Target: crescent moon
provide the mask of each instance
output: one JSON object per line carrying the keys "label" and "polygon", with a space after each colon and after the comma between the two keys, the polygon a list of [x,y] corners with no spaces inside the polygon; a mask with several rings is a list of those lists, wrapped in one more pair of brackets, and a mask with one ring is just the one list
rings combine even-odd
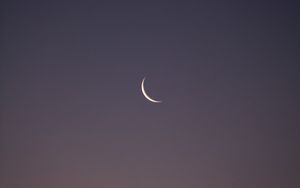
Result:
{"label": "crescent moon", "polygon": [[145,98],[154,103],[161,103],[162,101],[155,100],[150,97],[145,91],[144,86],[144,82],[146,78],[147,77],[144,77],[141,84],[141,89],[143,94]]}

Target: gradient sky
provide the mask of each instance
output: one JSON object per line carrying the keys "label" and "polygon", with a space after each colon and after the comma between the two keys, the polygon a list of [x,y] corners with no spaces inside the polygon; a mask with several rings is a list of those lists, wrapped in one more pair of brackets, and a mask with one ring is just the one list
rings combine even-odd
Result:
{"label": "gradient sky", "polygon": [[[0,36],[0,187],[7,188],[281,188],[300,188],[300,21],[299,4],[288,1],[222,1],[134,1],[23,1],[1,1]],[[163,100],[163,104],[154,104],[145,99],[140,90],[140,83],[146,75],[146,89],[153,98]]]}

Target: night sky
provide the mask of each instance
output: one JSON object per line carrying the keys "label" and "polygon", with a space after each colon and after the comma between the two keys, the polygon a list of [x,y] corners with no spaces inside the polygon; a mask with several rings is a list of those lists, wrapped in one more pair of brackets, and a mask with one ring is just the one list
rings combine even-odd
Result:
{"label": "night sky", "polygon": [[[177,1],[49,1],[23,1],[5,0],[0,2],[0,187],[7,188],[300,188],[300,5],[291,1],[235,1],[231,0]],[[157,104],[145,99],[139,85],[146,76],[145,87],[150,96],[164,102]]]}

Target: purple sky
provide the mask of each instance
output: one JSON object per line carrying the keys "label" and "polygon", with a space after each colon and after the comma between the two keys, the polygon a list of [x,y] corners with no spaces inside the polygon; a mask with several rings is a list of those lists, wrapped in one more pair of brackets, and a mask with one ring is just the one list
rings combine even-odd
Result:
{"label": "purple sky", "polygon": [[[281,188],[300,188],[300,44],[299,5],[290,1],[157,1],[118,1],[23,1],[3,0],[0,5],[0,187],[7,188]],[[145,99],[139,89],[143,76],[148,76],[145,85],[152,98],[163,100],[163,104],[154,104]]]}

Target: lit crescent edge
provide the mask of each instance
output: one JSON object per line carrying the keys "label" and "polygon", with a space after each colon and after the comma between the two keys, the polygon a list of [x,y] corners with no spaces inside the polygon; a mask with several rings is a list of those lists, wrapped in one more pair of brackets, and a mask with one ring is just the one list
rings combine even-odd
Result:
{"label": "lit crescent edge", "polygon": [[141,84],[141,88],[142,92],[146,99],[147,99],[152,102],[156,103],[160,103],[163,101],[158,101],[150,98],[145,91],[144,86],[144,82],[146,78],[147,77],[144,77]]}

